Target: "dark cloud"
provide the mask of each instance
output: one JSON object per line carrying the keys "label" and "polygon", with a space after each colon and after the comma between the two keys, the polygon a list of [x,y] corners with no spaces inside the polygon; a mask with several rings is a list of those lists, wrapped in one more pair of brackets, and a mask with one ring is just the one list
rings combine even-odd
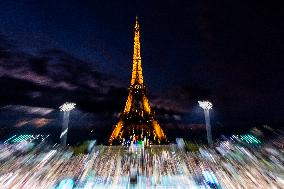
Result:
{"label": "dark cloud", "polygon": [[[73,131],[79,128],[87,132],[82,136],[77,136],[75,131],[73,134],[79,139],[84,139],[90,130],[94,129],[103,133],[107,136],[110,134],[112,125],[116,122],[118,112],[122,110],[127,96],[127,83],[120,82],[120,79],[114,76],[97,71],[93,66],[86,62],[76,58],[63,51],[54,49],[41,51],[37,53],[30,54],[14,48],[10,53],[9,57],[0,57],[0,84],[5,85],[0,94],[1,99],[0,102],[2,106],[0,114],[2,118],[2,127],[7,132],[17,128],[17,131],[32,132],[36,131],[47,132],[49,128],[55,129],[53,136],[57,136],[60,130],[62,116],[57,108],[65,101],[77,102],[77,110],[73,113],[76,118],[72,121]],[[170,94],[164,93],[164,97],[158,93],[153,95],[151,102],[152,106],[159,112],[162,112],[158,116],[166,122],[175,122],[176,119],[180,119],[179,114],[187,111],[182,103],[180,103],[181,98],[171,99]],[[167,113],[172,119],[163,116],[163,112]],[[101,134],[96,137],[101,137]],[[101,138],[102,141],[106,138]]]}

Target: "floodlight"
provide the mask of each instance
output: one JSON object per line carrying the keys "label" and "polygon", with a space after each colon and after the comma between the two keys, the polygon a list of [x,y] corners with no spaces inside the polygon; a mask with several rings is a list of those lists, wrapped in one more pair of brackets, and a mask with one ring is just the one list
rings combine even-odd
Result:
{"label": "floodlight", "polygon": [[198,101],[199,105],[204,111],[205,120],[206,124],[207,138],[208,143],[211,148],[213,146],[212,137],[211,130],[210,117],[209,110],[212,109],[212,105],[213,106],[211,102],[207,101]]}
{"label": "floodlight", "polygon": [[69,120],[70,111],[74,109],[76,104],[75,103],[67,102],[65,103],[59,107],[60,111],[62,111],[64,113],[63,116],[62,131],[60,137],[61,142],[62,146],[66,146],[68,130],[68,126]]}
{"label": "floodlight", "polygon": [[73,103],[67,102],[65,103],[59,107],[60,111],[67,112],[65,111],[70,111],[75,108],[75,105],[77,104]]}
{"label": "floodlight", "polygon": [[213,106],[211,102],[207,101],[198,101],[200,107],[204,109],[205,110],[213,109],[212,108]]}

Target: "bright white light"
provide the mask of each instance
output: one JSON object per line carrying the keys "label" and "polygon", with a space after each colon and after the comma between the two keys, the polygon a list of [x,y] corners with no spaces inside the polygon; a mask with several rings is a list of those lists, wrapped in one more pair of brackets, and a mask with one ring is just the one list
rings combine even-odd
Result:
{"label": "bright white light", "polygon": [[69,128],[66,129],[61,133],[60,138],[61,138],[67,133],[68,129]]}
{"label": "bright white light", "polygon": [[73,103],[67,102],[65,103],[59,107],[60,109],[60,111],[65,111],[63,112],[67,111],[70,111],[75,108],[75,105],[77,104]]}
{"label": "bright white light", "polygon": [[212,109],[212,105],[213,106],[211,102],[207,101],[198,101],[200,107],[206,110]]}

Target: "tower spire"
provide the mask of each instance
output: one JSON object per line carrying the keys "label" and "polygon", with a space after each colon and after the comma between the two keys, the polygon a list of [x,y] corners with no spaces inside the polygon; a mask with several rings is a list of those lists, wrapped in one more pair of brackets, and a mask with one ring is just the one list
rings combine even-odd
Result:
{"label": "tower spire", "polygon": [[132,67],[132,72],[131,85],[138,84],[142,85],[143,83],[142,66],[141,56],[140,49],[140,29],[138,21],[138,17],[136,15],[136,22],[134,28],[134,47]]}
{"label": "tower spire", "polygon": [[136,16],[136,17],[135,30],[138,26],[139,29],[138,16]]}

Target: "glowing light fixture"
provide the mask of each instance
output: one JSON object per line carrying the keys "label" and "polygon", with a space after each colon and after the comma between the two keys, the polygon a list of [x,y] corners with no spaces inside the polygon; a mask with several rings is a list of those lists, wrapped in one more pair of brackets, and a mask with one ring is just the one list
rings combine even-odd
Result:
{"label": "glowing light fixture", "polygon": [[213,106],[211,102],[207,101],[198,101],[199,105],[204,111],[206,125],[207,137],[208,145],[212,147],[213,145],[212,139],[211,128],[210,119],[209,110],[212,109]]}
{"label": "glowing light fixture", "polygon": [[198,101],[200,107],[204,109],[205,111],[205,109],[208,110],[212,109],[213,106],[211,102],[207,101]]}
{"label": "glowing light fixture", "polygon": [[68,130],[68,126],[69,120],[70,111],[74,109],[76,104],[75,103],[67,102],[65,103],[59,107],[60,111],[63,111],[64,112],[63,117],[62,131],[60,137],[61,142],[62,146],[66,146]]}
{"label": "glowing light fixture", "polygon": [[65,112],[70,111],[75,108],[75,105],[77,104],[73,103],[67,102],[65,103],[59,107],[60,111],[61,111]]}
{"label": "glowing light fixture", "polygon": [[241,140],[245,141],[246,143],[255,144],[259,144],[262,142],[255,137],[255,136],[248,134],[245,135],[242,135],[240,136]]}

